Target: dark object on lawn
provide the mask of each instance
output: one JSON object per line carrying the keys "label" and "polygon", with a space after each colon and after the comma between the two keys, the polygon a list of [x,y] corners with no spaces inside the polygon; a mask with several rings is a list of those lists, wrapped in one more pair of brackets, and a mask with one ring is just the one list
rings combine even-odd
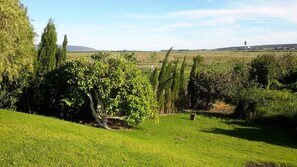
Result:
{"label": "dark object on lawn", "polygon": [[191,120],[195,121],[196,117],[196,113],[191,113],[190,116],[190,120]]}

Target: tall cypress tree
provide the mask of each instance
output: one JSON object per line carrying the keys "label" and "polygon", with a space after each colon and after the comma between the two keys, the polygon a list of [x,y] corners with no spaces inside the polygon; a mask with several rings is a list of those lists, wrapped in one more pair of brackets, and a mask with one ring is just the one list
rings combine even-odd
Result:
{"label": "tall cypress tree", "polygon": [[50,71],[55,69],[57,64],[56,60],[57,46],[57,35],[55,26],[52,19],[50,19],[47,25],[44,29],[44,31],[41,37],[41,41],[38,48],[37,67],[37,73],[38,75],[42,75]]}
{"label": "tall cypress tree", "polygon": [[179,61],[175,61],[174,63],[175,65],[173,71],[172,83],[171,87],[172,99],[171,106],[172,112],[176,112],[177,110],[176,108],[177,104],[177,100],[179,97],[179,82],[180,76],[178,67]]}
{"label": "tall cypress tree", "polygon": [[68,45],[67,35],[66,34],[64,35],[63,46],[62,44],[63,49],[63,53],[62,62],[65,62],[67,58],[67,43]]}
{"label": "tall cypress tree", "polygon": [[189,107],[193,107],[190,105],[192,105],[190,100],[189,99],[191,99],[192,94],[191,89],[192,91],[192,87],[194,87],[194,80],[193,80],[197,74],[198,66],[200,64],[204,61],[204,58],[201,56],[199,55],[197,56],[193,59],[193,63],[192,68],[190,74],[190,78],[188,84],[188,92],[187,97],[188,95],[189,105],[188,103]]}
{"label": "tall cypress tree", "polygon": [[164,113],[165,103],[166,100],[165,97],[166,90],[165,92],[166,87],[168,84],[168,79],[169,79],[166,73],[168,69],[168,58],[172,49],[171,47],[166,54],[165,58],[162,64],[161,70],[160,70],[158,78],[158,82],[157,95],[157,100],[159,105],[159,109],[160,113]]}
{"label": "tall cypress tree", "polygon": [[164,110],[165,114],[167,114],[171,113],[172,96],[172,91],[171,87],[172,89],[173,77],[172,79],[173,75],[172,73],[173,69],[173,63],[174,62],[170,61],[167,66],[165,72],[165,77],[166,79],[164,83],[165,84],[164,97],[165,95],[164,106]]}
{"label": "tall cypress tree", "polygon": [[179,96],[177,100],[177,108],[181,111],[183,111],[186,106],[187,102],[186,97],[187,92],[186,89],[186,84],[185,69],[187,64],[186,63],[186,56],[185,56],[182,63],[180,70],[179,83],[179,91],[178,96]]}
{"label": "tall cypress tree", "polygon": [[62,63],[66,61],[67,57],[66,59],[67,49],[67,43],[68,43],[67,39],[67,35],[64,35],[64,39],[63,41],[62,48],[59,48],[57,45],[56,60],[56,66],[59,67]]}
{"label": "tall cypress tree", "polygon": [[157,68],[156,67],[153,71],[152,75],[150,80],[153,87],[153,91],[155,91],[156,93],[158,86],[158,72],[159,72]]}

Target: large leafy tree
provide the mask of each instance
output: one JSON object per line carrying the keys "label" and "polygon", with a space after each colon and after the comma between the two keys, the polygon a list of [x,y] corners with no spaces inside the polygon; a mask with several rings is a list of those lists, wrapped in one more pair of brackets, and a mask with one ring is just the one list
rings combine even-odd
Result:
{"label": "large leafy tree", "polygon": [[0,7],[0,108],[14,108],[19,96],[22,92],[24,86],[26,86],[28,77],[33,70],[33,63],[36,56],[34,45],[34,40],[35,34],[33,28],[27,15],[26,8],[17,0],[1,0]]}
{"label": "large leafy tree", "polygon": [[50,19],[47,25],[44,29],[44,31],[41,37],[41,41],[38,48],[37,67],[37,73],[40,75],[42,75],[50,71],[55,69],[57,64],[56,60],[57,48],[57,35],[55,25],[52,19]]}
{"label": "large leafy tree", "polygon": [[[134,63],[125,59],[121,58],[119,59],[110,59],[106,61],[95,61],[92,63],[80,62],[82,61],[69,62],[73,68],[65,69],[74,76],[69,80],[68,84],[75,84],[80,90],[86,94],[89,99],[91,111],[99,126],[104,128],[108,128],[107,121],[109,117],[115,115],[124,116],[128,124],[140,124],[147,116],[154,116],[156,113],[156,104],[155,95],[149,82],[148,78],[144,77],[136,67]],[[69,104],[73,103],[71,98],[65,98],[64,101]]]}
{"label": "large leafy tree", "polygon": [[11,80],[19,77],[25,72],[29,72],[33,70],[33,62],[35,56],[34,41],[35,34],[28,18],[26,8],[17,0],[2,0],[0,4],[0,80],[2,80],[4,76]]}

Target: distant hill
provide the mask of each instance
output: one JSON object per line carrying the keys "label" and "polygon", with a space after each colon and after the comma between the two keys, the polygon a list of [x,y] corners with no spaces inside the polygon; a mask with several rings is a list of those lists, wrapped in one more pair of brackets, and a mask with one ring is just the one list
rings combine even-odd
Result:
{"label": "distant hill", "polygon": [[[70,52],[92,52],[97,51],[96,49],[88,47],[83,46],[79,46],[69,45],[67,47],[67,51]],[[35,45],[36,50],[38,47],[38,45]],[[60,48],[63,46],[59,45],[57,46]]]}
{"label": "distant hill", "polygon": [[253,51],[266,50],[289,50],[287,51],[293,50],[297,50],[297,44],[273,44],[269,45],[262,45],[248,46],[244,47],[246,46],[241,46],[231,47],[219,48],[213,50],[226,51],[230,51],[247,50]]}

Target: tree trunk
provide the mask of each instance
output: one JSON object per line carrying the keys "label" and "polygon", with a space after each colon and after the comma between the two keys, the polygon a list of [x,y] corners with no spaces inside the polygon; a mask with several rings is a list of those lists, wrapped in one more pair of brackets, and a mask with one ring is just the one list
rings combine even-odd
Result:
{"label": "tree trunk", "polygon": [[104,109],[104,106],[102,106],[102,102],[98,99],[98,97],[95,98],[97,102],[96,108],[96,110],[94,106],[95,106],[91,93],[87,93],[88,98],[89,96],[90,102],[90,107],[92,111],[92,113],[95,118],[95,119],[99,126],[106,129],[111,129],[108,126],[107,121],[108,123],[108,117],[107,113]]}
{"label": "tree trunk", "polygon": [[28,111],[31,115],[32,113],[30,105],[29,97],[27,96],[29,96],[28,93],[27,88],[24,89],[25,91],[26,100]]}

